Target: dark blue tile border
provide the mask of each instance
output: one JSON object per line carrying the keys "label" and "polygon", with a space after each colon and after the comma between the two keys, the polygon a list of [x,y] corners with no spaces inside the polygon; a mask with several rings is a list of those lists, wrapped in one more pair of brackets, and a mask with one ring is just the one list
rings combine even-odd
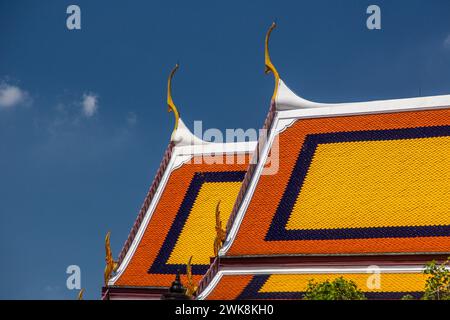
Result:
{"label": "dark blue tile border", "polygon": [[424,237],[450,236],[450,225],[436,226],[416,226],[372,228],[329,229],[319,230],[287,230],[286,226],[296,200],[300,192],[316,149],[319,144],[346,142],[369,141],[380,141],[410,139],[450,136],[450,126],[434,126],[432,127],[424,127],[401,129],[343,132],[316,134],[307,135],[292,172],[288,183],[273,219],[265,239],[267,241],[292,240],[329,240],[352,239],[387,238]]}
{"label": "dark blue tile border", "polygon": [[[265,299],[271,299],[269,300],[278,299],[297,300],[303,298],[305,292],[258,292],[269,278],[271,275],[255,275],[239,296],[237,298],[238,300]],[[367,299],[400,299],[406,295],[410,295],[417,299],[423,296],[423,292],[363,292]]]}
{"label": "dark blue tile border", "polygon": [[[199,172],[195,173],[187,190],[173,223],[157,256],[153,263],[149,268],[148,273],[157,274],[176,274],[178,269],[182,273],[186,273],[186,264],[166,264],[174,248],[178,238],[188,217],[200,190],[204,182],[242,182],[246,171],[229,171],[221,172],[217,172]],[[192,274],[203,275],[208,270],[209,264],[203,265],[192,265]],[[213,242],[209,245],[213,246]]]}

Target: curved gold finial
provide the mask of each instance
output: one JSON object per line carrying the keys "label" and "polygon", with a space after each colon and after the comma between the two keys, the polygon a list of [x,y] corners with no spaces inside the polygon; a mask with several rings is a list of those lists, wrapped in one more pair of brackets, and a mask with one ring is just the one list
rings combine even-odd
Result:
{"label": "curved gold finial", "polygon": [[78,295],[77,300],[83,300],[83,296],[85,289],[83,288],[79,291]]}
{"label": "curved gold finial", "polygon": [[216,211],[215,215],[216,221],[215,227],[216,235],[214,243],[214,255],[217,256],[221,247],[222,247],[223,243],[224,242],[226,237],[226,233],[224,229],[222,227],[222,222],[220,218],[220,199],[216,207]]}
{"label": "curved gold finial", "polygon": [[192,275],[192,260],[193,256],[191,256],[188,261],[186,268],[186,272],[187,282],[186,289],[187,287],[186,294],[190,297],[192,297],[198,288],[194,283]]}
{"label": "curved gold finial", "polygon": [[265,40],[265,74],[272,72],[274,76],[275,82],[275,86],[272,98],[272,100],[275,100],[277,92],[279,80],[280,78],[279,74],[272,62],[270,58],[269,51],[269,41],[271,33],[276,26],[277,25],[274,21],[267,32]]}
{"label": "curved gold finial", "polygon": [[108,282],[111,277],[112,273],[117,271],[118,266],[117,262],[113,260],[112,253],[110,246],[110,232],[108,232],[105,238],[105,260],[106,264],[104,272],[104,283],[106,287],[108,284]]}
{"label": "curved gold finial", "polygon": [[167,98],[168,112],[173,112],[175,117],[175,122],[174,129],[173,131],[177,130],[178,126],[179,118],[179,113],[173,101],[171,91],[171,85],[172,79],[175,73],[179,67],[179,64],[177,63],[171,72],[168,79]]}

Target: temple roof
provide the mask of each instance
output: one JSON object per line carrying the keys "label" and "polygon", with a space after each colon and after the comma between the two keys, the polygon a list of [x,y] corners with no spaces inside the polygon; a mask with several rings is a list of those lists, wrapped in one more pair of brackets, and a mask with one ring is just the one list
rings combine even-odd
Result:
{"label": "temple roof", "polygon": [[218,143],[208,143],[194,137],[180,119],[178,127],[172,136],[172,141],[169,147],[128,239],[119,257],[119,264],[116,275],[109,280],[108,286],[137,286],[154,287],[169,286],[178,269],[184,274],[188,260],[192,256],[192,271],[196,281],[207,270],[212,256],[215,233],[215,209],[219,200],[222,221],[226,222],[233,206],[249,163],[251,153],[255,147],[256,142]]}
{"label": "temple roof", "polygon": [[367,299],[400,299],[407,294],[419,299],[423,293],[427,276],[423,274],[423,266],[417,265],[409,266],[389,266],[378,268],[367,266],[347,266],[296,268],[288,268],[268,269],[260,268],[241,270],[224,270],[219,273],[213,282],[201,292],[198,298],[210,300],[285,299],[302,299],[306,290],[309,280],[318,283],[328,280],[332,281],[340,277],[353,281],[364,294]]}
{"label": "temple roof", "polygon": [[390,110],[410,110],[426,108],[438,108],[450,106],[450,95],[444,95],[398,99],[369,101],[361,102],[327,103],[314,102],[306,99],[296,94],[286,85],[282,79],[278,79],[275,101],[276,103],[276,110],[283,111],[293,110],[295,114],[301,114],[300,110],[309,109],[312,111],[313,109],[322,108],[322,113],[328,113],[333,114],[331,108],[335,109],[335,114],[339,114],[342,110],[347,114],[357,114],[362,113],[366,110],[370,110],[375,113],[378,111],[387,112]]}
{"label": "temple roof", "polygon": [[[216,260],[200,284],[199,299],[301,299],[308,279],[320,281],[341,276],[354,281],[363,289],[367,268],[360,263],[368,257],[378,257],[377,264],[392,260],[393,256],[398,257],[397,262],[410,264],[397,266],[398,270],[390,270],[391,266],[385,266],[384,285],[380,290],[363,290],[367,298],[396,299],[408,294],[419,297],[424,287],[425,278],[421,273],[425,260],[411,269],[411,255],[430,260],[450,252],[450,189],[448,182],[450,178],[450,96],[429,97],[350,104],[320,105],[282,110],[276,104],[283,88],[272,103],[276,111],[269,127],[269,136],[259,148],[258,162],[246,173],[245,197],[238,200],[229,220],[226,240]],[[309,257],[323,258],[321,263],[311,266],[286,268],[286,256],[301,262]],[[344,258],[354,258],[352,263],[340,267],[334,262]],[[240,261],[224,267],[222,262],[230,259]],[[357,272],[346,270],[359,264],[362,268]],[[255,265],[251,259],[260,260]]]}

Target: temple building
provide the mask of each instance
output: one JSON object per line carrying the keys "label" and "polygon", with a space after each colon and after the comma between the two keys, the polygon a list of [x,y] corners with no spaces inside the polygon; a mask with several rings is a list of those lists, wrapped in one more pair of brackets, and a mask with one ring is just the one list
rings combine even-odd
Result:
{"label": "temple building", "polygon": [[211,143],[201,140],[192,134],[181,119],[171,97],[171,81],[176,68],[170,74],[168,84],[168,106],[175,115],[175,127],[161,164],[124,247],[115,262],[109,247],[109,233],[106,240],[105,285],[102,290],[102,299],[162,299],[178,273],[190,299],[302,299],[308,280],[323,281],[342,277],[354,281],[369,299],[399,299],[406,295],[421,297],[425,284],[424,265],[431,260],[445,261],[450,252],[450,95],[352,103],[327,104],[308,101],[291,91],[280,77],[269,56],[268,44],[274,23],[266,34],[265,49],[266,73],[274,74],[275,86],[264,128],[268,134],[254,142]]}

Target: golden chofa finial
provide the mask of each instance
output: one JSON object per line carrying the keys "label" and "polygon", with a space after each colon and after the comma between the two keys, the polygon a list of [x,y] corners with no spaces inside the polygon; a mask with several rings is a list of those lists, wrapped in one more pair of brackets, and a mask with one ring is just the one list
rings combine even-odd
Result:
{"label": "golden chofa finial", "polygon": [[85,289],[83,288],[79,291],[78,295],[77,300],[83,300],[83,296]]}
{"label": "golden chofa finial", "polygon": [[214,243],[214,256],[218,256],[219,251],[222,246],[224,241],[225,241],[226,236],[226,232],[225,231],[222,227],[222,222],[220,218],[220,201],[219,201],[216,207],[216,214],[215,212],[216,223],[215,227],[216,235]]}
{"label": "golden chofa finial", "polygon": [[108,232],[105,238],[105,253],[106,251],[105,260],[106,264],[104,272],[104,282],[105,286],[107,286],[113,272],[116,272],[118,267],[118,263],[117,262],[113,260],[112,253],[110,245],[110,232]]}
{"label": "golden chofa finial", "polygon": [[271,33],[276,26],[277,25],[274,21],[267,32],[265,40],[265,74],[272,72],[274,76],[275,82],[275,86],[272,98],[272,100],[275,100],[277,93],[278,86],[280,77],[278,72],[272,62],[270,58],[269,49],[269,41]]}
{"label": "golden chofa finial", "polygon": [[175,117],[175,123],[173,132],[177,131],[179,119],[179,113],[173,101],[171,91],[171,85],[172,79],[175,73],[179,67],[179,64],[177,63],[171,72],[168,79],[167,98],[168,112],[173,112]]}
{"label": "golden chofa finial", "polygon": [[186,289],[187,287],[186,294],[190,297],[192,297],[196,291],[197,290],[197,286],[194,283],[192,275],[192,260],[193,256],[191,256],[188,261],[186,268],[186,272],[187,282]]}

